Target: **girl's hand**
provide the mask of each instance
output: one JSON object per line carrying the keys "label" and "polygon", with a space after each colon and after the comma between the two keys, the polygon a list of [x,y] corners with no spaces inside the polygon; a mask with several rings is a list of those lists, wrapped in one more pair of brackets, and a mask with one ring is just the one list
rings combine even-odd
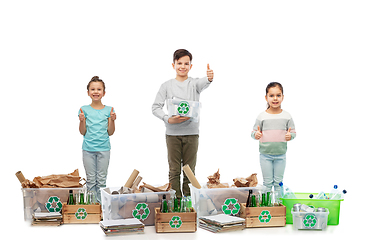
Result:
{"label": "girl's hand", "polygon": [[113,112],[113,106],[110,113],[110,116],[111,120],[115,121],[116,119],[116,114],[117,113]]}
{"label": "girl's hand", "polygon": [[262,135],[262,130],[261,132],[259,125],[258,128],[256,132],[255,133],[255,139],[257,140],[261,139]]}
{"label": "girl's hand", "polygon": [[79,115],[79,119],[81,122],[85,120],[85,116],[83,111],[81,107],[80,109],[81,113]]}
{"label": "girl's hand", "polygon": [[207,77],[210,82],[214,81],[213,80],[214,75],[213,70],[210,69],[209,64],[207,64]]}
{"label": "girl's hand", "polygon": [[285,136],[286,141],[290,141],[291,139],[291,132],[290,134],[291,128],[289,128]]}

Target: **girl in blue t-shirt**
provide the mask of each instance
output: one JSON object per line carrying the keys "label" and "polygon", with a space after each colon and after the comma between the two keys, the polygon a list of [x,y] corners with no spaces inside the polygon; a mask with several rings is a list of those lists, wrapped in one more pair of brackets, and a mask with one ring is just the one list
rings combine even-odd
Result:
{"label": "girl in blue t-shirt", "polygon": [[110,143],[109,136],[113,134],[115,130],[116,113],[114,112],[113,107],[103,105],[101,101],[105,94],[105,84],[98,76],[94,76],[87,85],[87,90],[88,96],[92,99],[92,103],[89,105],[82,106],[79,111],[79,131],[84,137],[82,148],[83,150],[83,162],[86,173],[87,180],[86,181],[88,191],[92,191],[100,203],[101,199],[100,187],[106,187],[106,179],[110,156],[110,151],[111,147]]}

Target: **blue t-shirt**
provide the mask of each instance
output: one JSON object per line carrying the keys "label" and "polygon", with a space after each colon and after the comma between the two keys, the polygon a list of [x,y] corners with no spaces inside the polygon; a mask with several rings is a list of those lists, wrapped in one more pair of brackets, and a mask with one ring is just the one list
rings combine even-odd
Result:
{"label": "blue t-shirt", "polygon": [[[109,151],[111,148],[108,132],[108,120],[112,107],[106,105],[103,109],[99,110],[93,108],[89,105],[86,105],[81,107],[81,108],[84,113],[86,120],[86,131],[83,142],[82,149],[86,151],[96,152],[99,151]],[[80,109],[78,113],[80,115]]]}

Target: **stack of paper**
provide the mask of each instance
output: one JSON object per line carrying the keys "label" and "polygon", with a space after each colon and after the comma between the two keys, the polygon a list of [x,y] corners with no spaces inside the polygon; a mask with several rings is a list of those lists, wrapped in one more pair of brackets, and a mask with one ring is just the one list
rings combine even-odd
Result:
{"label": "stack of paper", "polygon": [[137,233],[144,233],[144,226],[145,226],[142,222],[135,218],[128,218],[130,219],[109,220],[104,220],[100,222],[100,226],[103,231],[106,235],[116,235],[120,234]]}
{"label": "stack of paper", "polygon": [[32,225],[51,226],[57,226],[61,225],[62,221],[62,216],[60,213],[56,212],[47,213],[41,212],[35,212],[32,217]]}
{"label": "stack of paper", "polygon": [[233,231],[237,230],[241,230],[245,228],[245,219],[243,218],[228,215],[224,214],[218,214],[220,215],[215,215],[199,217],[199,224],[200,228],[216,233],[219,232]]}

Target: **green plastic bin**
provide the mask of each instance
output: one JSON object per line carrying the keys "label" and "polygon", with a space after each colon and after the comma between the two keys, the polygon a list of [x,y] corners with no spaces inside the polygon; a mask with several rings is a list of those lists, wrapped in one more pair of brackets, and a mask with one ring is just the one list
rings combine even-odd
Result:
{"label": "green plastic bin", "polygon": [[[329,213],[328,220],[328,225],[338,225],[339,223],[340,208],[340,204],[343,199],[335,200],[314,199],[310,199],[309,196],[311,193],[298,193],[294,193],[297,198],[296,199],[292,199],[282,198],[282,202],[286,207],[286,223],[289,224],[293,224],[293,218],[291,213],[291,209],[292,209],[294,204],[298,203],[305,204],[309,206],[313,206],[316,208],[320,207],[329,209],[330,215]],[[311,194],[316,195],[317,195],[317,193],[313,193]],[[328,193],[325,194],[329,195]]]}

